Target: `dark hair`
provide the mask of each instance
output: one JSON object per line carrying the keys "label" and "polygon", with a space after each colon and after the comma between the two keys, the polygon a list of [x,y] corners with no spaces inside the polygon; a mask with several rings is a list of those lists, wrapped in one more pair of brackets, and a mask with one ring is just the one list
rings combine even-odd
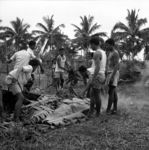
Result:
{"label": "dark hair", "polygon": [[35,46],[36,44],[36,42],[32,40],[32,41],[29,42],[29,47]]}
{"label": "dark hair", "polygon": [[107,39],[105,43],[110,45],[113,46],[115,45],[115,41],[111,38]]}
{"label": "dark hair", "polygon": [[90,40],[90,44],[94,44],[98,46],[99,44],[99,37],[97,36],[92,36]]}
{"label": "dark hair", "polygon": [[39,66],[40,65],[40,61],[37,59],[33,59],[29,61],[29,65],[34,66]]}

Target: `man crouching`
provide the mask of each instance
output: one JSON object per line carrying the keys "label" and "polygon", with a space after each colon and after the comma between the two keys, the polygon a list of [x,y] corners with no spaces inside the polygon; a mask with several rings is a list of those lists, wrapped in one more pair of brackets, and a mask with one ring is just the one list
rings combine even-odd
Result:
{"label": "man crouching", "polygon": [[31,80],[31,76],[32,72],[34,72],[39,65],[41,63],[36,59],[32,59],[34,60],[30,60],[29,65],[18,68],[11,71],[6,77],[5,81],[9,89],[13,94],[14,96],[15,94],[16,100],[16,101],[14,113],[14,121],[18,122],[20,120],[19,116],[20,118],[20,113],[24,98],[23,93],[22,93],[24,89],[24,85],[30,80]]}

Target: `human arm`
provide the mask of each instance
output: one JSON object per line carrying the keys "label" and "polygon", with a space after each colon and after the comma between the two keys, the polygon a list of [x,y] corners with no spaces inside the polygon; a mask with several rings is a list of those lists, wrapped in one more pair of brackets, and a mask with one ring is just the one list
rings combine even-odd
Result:
{"label": "human arm", "polygon": [[11,56],[9,60],[7,56],[6,57],[6,62],[9,63],[10,63],[16,59],[16,52],[12,57]]}

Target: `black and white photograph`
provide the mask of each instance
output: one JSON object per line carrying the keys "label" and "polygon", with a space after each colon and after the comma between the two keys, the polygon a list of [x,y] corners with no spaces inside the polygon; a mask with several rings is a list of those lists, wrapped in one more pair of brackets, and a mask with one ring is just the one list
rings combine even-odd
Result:
{"label": "black and white photograph", "polygon": [[0,0],[0,150],[149,150],[149,47],[149,0]]}

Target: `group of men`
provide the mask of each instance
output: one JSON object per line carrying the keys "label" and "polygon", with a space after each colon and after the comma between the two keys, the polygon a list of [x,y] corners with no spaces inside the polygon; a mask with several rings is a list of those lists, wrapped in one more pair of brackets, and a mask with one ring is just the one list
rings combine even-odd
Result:
{"label": "group of men", "polygon": [[[107,110],[106,109],[107,114],[115,114],[117,111],[117,102],[118,100],[116,88],[118,83],[119,75],[119,56],[118,52],[114,49],[115,45],[115,43],[113,39],[108,39],[105,43],[105,50],[102,49],[100,44],[100,40],[98,36],[93,36],[90,40],[90,46],[93,51],[95,51],[92,58],[92,64],[91,68],[88,68],[89,76],[88,84],[86,86],[82,93],[82,97],[87,92],[89,95],[91,101],[90,104],[90,109],[88,115],[89,116],[93,115],[95,109],[96,111],[96,116],[100,116],[101,104],[101,90],[104,85],[107,84],[109,88],[109,97],[108,101]],[[43,71],[43,67],[42,69],[41,63],[34,54],[34,52],[33,52],[36,47],[36,43],[35,41],[31,41],[30,40],[28,50],[26,46],[27,45],[22,45],[22,46],[21,50],[17,52],[9,59],[6,61],[9,63],[13,61],[15,62],[14,68],[6,77],[5,83],[6,83],[10,91],[15,95],[16,99],[16,101],[14,113],[14,121],[19,121],[20,119],[20,113],[24,98],[22,91],[27,90],[26,88],[25,90],[25,85],[30,81],[34,80],[34,78],[32,74],[36,69],[39,65],[41,67],[42,73]],[[60,88],[59,87],[63,88],[64,80],[64,71],[68,71],[65,66],[67,64],[64,48],[59,49],[59,55],[57,56],[54,75],[57,80],[56,82],[58,83],[56,88]],[[0,117],[4,116],[3,115],[3,111],[2,94],[0,89]],[[113,109],[112,107],[113,104]]]}
{"label": "group of men", "polygon": [[[88,84],[84,90],[82,96],[83,94],[83,97],[86,92],[89,93],[90,99],[91,100],[90,105],[90,109],[88,115],[88,116],[92,116],[94,112],[95,109],[96,111],[96,116],[98,116],[100,115],[101,107],[101,91],[103,87],[103,86],[107,85],[108,87],[108,95],[109,93],[108,103],[106,111],[107,114],[116,114],[117,112],[117,104],[118,98],[116,88],[118,83],[119,77],[119,54],[117,50],[115,50],[115,44],[114,40],[110,38],[111,39],[106,40],[105,44],[104,45],[104,51],[101,47],[99,37],[93,36],[90,41],[90,45],[92,50],[95,51],[93,55],[92,67],[87,70],[90,72],[90,78],[88,82]],[[113,104],[113,109],[112,107]]]}
{"label": "group of men", "polygon": [[[91,100],[90,104],[90,108],[88,116],[91,116],[94,112],[95,109],[96,111],[96,115],[98,116],[100,115],[101,105],[101,91],[103,87],[103,86],[107,85],[109,90],[108,91],[109,96],[108,101],[106,112],[108,114],[116,114],[117,112],[117,103],[118,99],[117,92],[117,86],[119,78],[119,54],[117,50],[115,48],[115,43],[113,39],[108,39],[104,44],[104,51],[101,47],[101,45],[100,40],[98,36],[92,36],[90,40],[90,46],[91,48],[94,52],[92,58],[92,63],[91,67],[87,69],[88,71],[89,77],[88,84],[85,83],[85,88],[82,93],[81,96],[82,98],[86,92],[89,96]],[[60,56],[59,54],[56,61],[55,74],[55,78],[59,80],[57,80],[59,84],[56,84],[63,88],[64,78],[64,72],[69,70],[65,69],[66,58],[64,52],[64,48],[60,49]],[[84,76],[82,72],[81,66],[78,70],[81,73],[82,79]],[[113,104],[113,109],[112,107]]]}

